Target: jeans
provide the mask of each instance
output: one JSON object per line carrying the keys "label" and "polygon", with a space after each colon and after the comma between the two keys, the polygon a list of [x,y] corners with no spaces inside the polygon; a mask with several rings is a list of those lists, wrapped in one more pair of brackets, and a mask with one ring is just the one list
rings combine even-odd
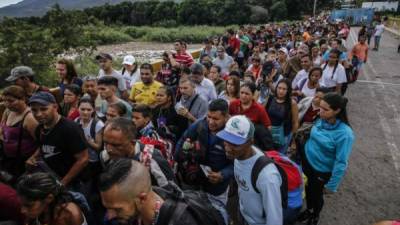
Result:
{"label": "jeans", "polygon": [[379,47],[381,36],[374,36],[374,47],[377,49],[379,49]]}
{"label": "jeans", "polygon": [[298,216],[299,215],[302,208],[303,207],[291,208],[287,207],[289,208],[283,209],[283,216],[284,220],[283,224],[286,225],[290,225],[295,223]]}
{"label": "jeans", "polygon": [[327,173],[317,171],[310,165],[305,154],[302,160],[302,167],[303,171],[307,177],[308,181],[305,187],[306,194],[307,210],[313,211],[314,215],[318,217],[323,207],[324,202],[323,195],[324,186],[329,180],[331,176],[331,172]]}

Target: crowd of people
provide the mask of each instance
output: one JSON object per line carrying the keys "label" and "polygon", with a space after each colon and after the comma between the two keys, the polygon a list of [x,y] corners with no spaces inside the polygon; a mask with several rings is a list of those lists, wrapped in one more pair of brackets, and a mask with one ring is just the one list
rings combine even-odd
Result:
{"label": "crowd of people", "polygon": [[11,70],[7,80],[11,84],[4,89],[1,100],[5,107],[1,120],[0,220],[16,224],[49,225],[124,224],[163,225],[245,224],[288,225],[297,223],[317,225],[324,202],[324,195],[337,192],[346,170],[354,141],[354,134],[347,116],[347,99],[344,95],[353,76],[359,74],[368,56],[367,36],[360,35],[357,43],[350,51],[344,47],[350,28],[345,23],[331,24],[321,18],[292,24],[269,24],[262,26],[242,26],[237,30],[229,29],[222,37],[211,37],[205,40],[198,59],[194,59],[187,49],[187,42],[176,40],[173,50],[163,53],[161,71],[154,71],[153,66],[147,63],[139,64],[131,54],[124,57],[121,71],[117,70],[111,54],[101,53],[96,56],[99,67],[98,75],[78,75],[71,60],[61,59],[56,62],[55,70],[59,76],[58,97],[46,87],[35,82],[35,73],[27,66],[19,66]]}

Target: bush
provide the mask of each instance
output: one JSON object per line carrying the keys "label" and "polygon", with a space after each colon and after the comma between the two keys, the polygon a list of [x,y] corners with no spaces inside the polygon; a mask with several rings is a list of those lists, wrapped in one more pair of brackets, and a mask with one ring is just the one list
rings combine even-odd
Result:
{"label": "bush", "polygon": [[99,27],[97,26],[87,26],[85,29],[88,34],[89,32],[89,34],[93,40],[96,40],[96,43],[101,45],[110,44],[122,43],[126,42],[133,41],[133,38],[129,35],[122,30],[124,29],[114,27],[104,26]]}
{"label": "bush", "polygon": [[149,27],[146,26],[142,27],[127,27],[123,29],[125,33],[130,35],[132,38],[143,41],[160,42],[173,42],[178,39],[180,39],[190,43],[200,43],[206,38],[212,36],[220,35],[224,33],[229,27],[225,27],[197,26],[180,26],[175,28],[155,27]]}

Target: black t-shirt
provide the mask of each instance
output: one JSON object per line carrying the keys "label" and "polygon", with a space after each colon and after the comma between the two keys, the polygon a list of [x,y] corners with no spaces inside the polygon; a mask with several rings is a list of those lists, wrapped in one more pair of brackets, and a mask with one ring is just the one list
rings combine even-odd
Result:
{"label": "black t-shirt", "polygon": [[44,129],[42,125],[38,126],[35,132],[35,135],[40,144],[40,152],[43,159],[51,170],[57,174],[61,178],[65,176],[76,161],[74,155],[83,151],[87,149],[86,141],[82,130],[77,123],[68,120],[62,117],[56,125],[52,129],[48,130]]}

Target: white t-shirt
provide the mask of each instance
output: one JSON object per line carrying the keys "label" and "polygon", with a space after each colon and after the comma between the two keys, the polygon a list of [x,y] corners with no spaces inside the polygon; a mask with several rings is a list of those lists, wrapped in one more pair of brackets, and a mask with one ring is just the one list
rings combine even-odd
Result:
{"label": "white t-shirt", "polygon": [[[127,87],[125,81],[125,80],[121,74],[115,70],[113,70],[113,72],[109,75],[115,77],[118,81],[118,90],[121,92],[125,91],[126,89],[127,91]],[[98,78],[100,78],[107,75],[105,73],[104,70],[100,69],[99,73],[98,74]]]}
{"label": "white t-shirt", "polygon": [[313,60],[313,66],[316,67],[320,67],[322,63],[322,58],[323,57],[319,56]]}
{"label": "white t-shirt", "polygon": [[[309,79],[307,78],[305,78],[301,80],[297,83],[297,88],[299,89],[301,88],[300,92],[301,91],[306,97],[314,97],[316,92],[316,88],[311,89],[309,88],[308,87]],[[302,82],[305,82],[303,86],[303,87],[300,86],[304,83]]]}
{"label": "white t-shirt", "polygon": [[218,65],[221,69],[221,74],[228,74],[229,72],[229,68],[230,66],[234,61],[232,57],[226,54],[225,53],[224,59],[220,59],[219,57],[215,58],[212,63],[215,65]]}
{"label": "white t-shirt", "polygon": [[299,81],[303,79],[308,77],[308,72],[303,69],[299,71],[294,78],[292,82],[292,89],[295,89]]}
{"label": "white t-shirt", "polygon": [[[140,73],[140,69],[138,68],[131,76],[131,73],[126,70],[122,70],[121,71],[122,77],[124,78],[126,85],[127,89],[130,90],[131,90],[132,86],[137,82],[140,82],[141,80]],[[124,73],[122,73],[122,71],[124,71]]]}
{"label": "white t-shirt", "polygon": [[384,24],[378,24],[377,26],[376,24],[374,36],[381,36],[384,31],[385,27]]}
{"label": "white t-shirt", "polygon": [[[322,76],[320,80],[320,84],[321,86],[329,88],[336,87],[337,84],[342,84],[347,82],[347,79],[344,67],[340,64],[339,63],[333,75],[334,66],[330,67],[329,64],[323,71],[323,72]],[[321,66],[324,68],[325,64]]]}

